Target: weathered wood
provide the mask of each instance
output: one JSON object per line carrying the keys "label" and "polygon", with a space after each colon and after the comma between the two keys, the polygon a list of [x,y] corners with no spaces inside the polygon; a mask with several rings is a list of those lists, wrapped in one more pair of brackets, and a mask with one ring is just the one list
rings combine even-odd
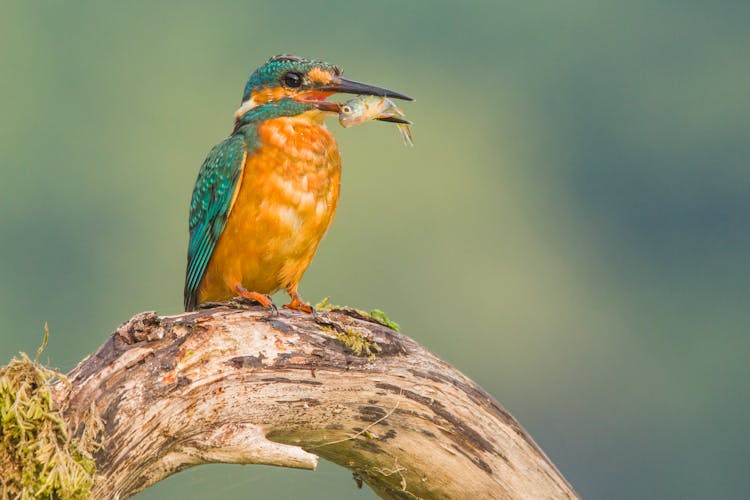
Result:
{"label": "weathered wood", "polygon": [[[95,353],[84,360],[70,373],[71,387],[57,386],[56,398],[69,422],[87,421],[93,409],[104,421],[103,446],[96,456],[100,476],[95,485],[94,498],[125,498],[186,467],[207,462],[254,463],[314,469],[319,456],[346,467],[384,498],[577,498],[576,493],[516,420],[476,384],[410,339],[351,311],[331,311],[315,317],[285,310],[274,318],[260,308],[219,308],[165,317],[143,312],[121,326]],[[382,349],[374,359],[353,355],[337,337],[336,331],[369,335]]]}

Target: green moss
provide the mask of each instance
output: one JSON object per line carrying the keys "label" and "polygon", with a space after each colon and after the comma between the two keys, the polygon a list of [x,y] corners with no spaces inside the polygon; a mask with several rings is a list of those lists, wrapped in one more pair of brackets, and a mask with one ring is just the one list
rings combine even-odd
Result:
{"label": "green moss", "polygon": [[400,331],[400,326],[395,322],[389,319],[385,312],[378,309],[374,309],[370,311],[369,315],[372,319],[385,326],[395,331]]}
{"label": "green moss", "polygon": [[74,438],[58,410],[54,408],[51,385],[56,382],[68,383],[64,375],[41,365],[36,359],[32,360],[22,352],[19,359],[15,358],[7,365],[0,368],[0,498],[43,499],[72,499],[89,498],[95,477],[95,462],[91,454],[98,446],[93,435],[99,431],[90,432],[101,422],[94,419],[80,438]]}
{"label": "green moss", "polygon": [[318,303],[314,307],[316,311],[321,312],[328,312],[334,309],[340,308],[340,306],[337,306],[330,303],[330,297],[326,296]]}
{"label": "green moss", "polygon": [[377,309],[372,309],[369,313],[363,310],[347,306],[343,306],[332,304],[329,297],[325,297],[322,301],[315,305],[315,309],[319,312],[328,312],[336,310],[347,312],[352,312],[364,318],[368,318],[395,331],[400,331],[400,326],[395,322],[389,319],[384,311]]}

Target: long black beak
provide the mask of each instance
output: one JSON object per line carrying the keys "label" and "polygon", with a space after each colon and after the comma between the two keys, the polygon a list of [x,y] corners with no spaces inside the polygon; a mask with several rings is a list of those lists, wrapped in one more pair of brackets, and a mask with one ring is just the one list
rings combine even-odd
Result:
{"label": "long black beak", "polygon": [[372,95],[381,96],[410,101],[413,101],[414,99],[404,94],[376,86],[339,77],[333,80],[330,84],[318,88],[318,90],[329,91],[340,93],[346,93],[360,95]]}

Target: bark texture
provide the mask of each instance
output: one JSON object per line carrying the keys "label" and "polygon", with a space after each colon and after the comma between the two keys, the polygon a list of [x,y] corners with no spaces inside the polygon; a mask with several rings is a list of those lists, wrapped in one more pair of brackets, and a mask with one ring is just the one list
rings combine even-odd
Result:
{"label": "bark texture", "polygon": [[[353,470],[355,481],[364,481],[384,498],[577,498],[577,494],[527,433],[509,413],[475,383],[413,341],[353,310],[335,310],[314,316],[282,310],[276,317],[259,308],[221,307],[161,318],[154,313],[141,313],[119,327],[103,345],[69,374],[71,386],[57,385],[54,395],[67,420],[77,424],[77,433],[92,432],[92,423],[100,419],[104,425],[96,427],[103,445],[96,456],[99,476],[94,487],[94,498],[125,498],[188,466],[211,462],[250,463],[314,469],[319,456]],[[342,339],[355,343],[369,338],[381,348],[374,358],[355,356]]]}

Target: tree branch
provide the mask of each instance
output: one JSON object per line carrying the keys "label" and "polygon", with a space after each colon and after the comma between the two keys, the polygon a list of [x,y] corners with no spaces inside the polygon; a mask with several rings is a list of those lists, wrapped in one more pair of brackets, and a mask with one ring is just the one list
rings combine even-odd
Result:
{"label": "tree branch", "polygon": [[[275,318],[259,308],[234,309],[227,306],[162,318],[152,313],[141,313],[119,327],[97,352],[84,360],[68,375],[72,385],[57,384],[54,395],[68,422],[84,422],[101,417],[104,423],[99,435],[104,445],[95,456],[99,474],[93,491],[94,498],[125,498],[186,467],[207,462],[250,463],[314,469],[319,456],[348,468],[384,498],[577,498],[577,494],[516,420],[476,384],[410,339],[351,310],[334,310],[314,317],[284,310]],[[376,342],[381,351],[372,359],[353,355],[340,339]],[[77,424],[77,433],[86,432],[85,424]]]}

